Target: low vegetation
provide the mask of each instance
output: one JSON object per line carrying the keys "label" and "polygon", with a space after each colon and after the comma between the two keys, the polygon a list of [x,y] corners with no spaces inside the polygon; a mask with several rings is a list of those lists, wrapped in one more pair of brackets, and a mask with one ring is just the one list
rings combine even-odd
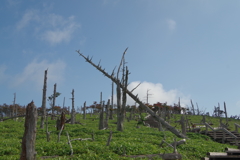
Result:
{"label": "low vegetation", "polygon": [[[134,159],[128,156],[131,155],[139,155],[171,153],[174,150],[165,144],[161,147],[158,146],[164,138],[168,143],[172,143],[175,135],[168,131],[160,132],[158,129],[140,125],[139,129],[136,127],[138,122],[134,120],[124,122],[124,131],[120,132],[116,130],[116,120],[109,120],[109,127],[105,130],[98,130],[98,115],[93,115],[91,118],[88,114],[86,120],[82,119],[83,115],[78,115],[75,120],[81,122],[81,124],[66,124],[65,128],[62,132],[59,143],[58,141],[58,133],[60,132],[55,129],[56,120],[48,120],[49,131],[51,132],[50,137],[50,142],[47,142],[46,137],[46,129],[39,129],[40,123],[40,116],[38,123],[36,143],[37,159],[47,158],[48,159],[105,159],[103,160],[110,159]],[[0,141],[0,160],[10,160],[19,159],[20,155],[21,143],[24,130],[24,119],[19,117],[18,121],[8,120],[0,123],[0,134],[1,132]],[[206,136],[198,133],[192,133],[188,132],[186,143],[177,147],[177,151],[181,154],[184,160],[190,160],[199,159],[205,156],[207,152],[222,152],[226,147],[233,148],[238,148],[227,144],[222,144],[215,142]],[[92,138],[92,134],[94,139],[82,140],[84,141],[77,140],[71,141],[73,150],[73,156],[70,156],[71,152],[66,133],[68,132],[71,140],[79,138],[85,139],[86,138]],[[170,120],[171,125],[174,126],[180,130],[180,125],[174,121],[179,120],[181,115],[175,114]],[[214,128],[215,127],[219,126],[219,118],[207,117],[205,121],[213,123]],[[188,115],[187,118],[193,123],[200,123],[202,116],[192,116]],[[229,127],[232,131],[234,128],[234,123],[239,123],[239,120],[229,119]],[[106,146],[110,131],[112,131],[112,139],[109,146]],[[162,159],[157,157],[153,159]],[[43,157],[45,156],[53,156],[51,157]],[[178,137],[177,140],[181,140]]]}

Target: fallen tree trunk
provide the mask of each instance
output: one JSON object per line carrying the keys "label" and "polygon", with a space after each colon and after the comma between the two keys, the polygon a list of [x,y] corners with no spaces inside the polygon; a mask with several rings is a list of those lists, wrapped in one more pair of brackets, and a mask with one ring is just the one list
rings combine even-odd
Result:
{"label": "fallen tree trunk", "polygon": [[112,80],[115,84],[119,85],[120,89],[121,87],[124,92],[125,92],[136,102],[150,114],[158,121],[170,131],[177,136],[181,138],[186,138],[186,136],[181,133],[175,128],[171,126],[168,122],[164,121],[165,120],[155,114],[152,110],[141,102],[137,96],[136,96],[124,86],[123,85],[116,77],[113,77],[113,72],[110,76],[106,71],[105,73],[105,69],[102,69],[100,65],[101,64],[96,65],[88,58],[90,57],[86,57],[79,51],[77,51],[79,54],[81,56],[89,63],[93,66],[98,70],[101,72],[107,77]]}

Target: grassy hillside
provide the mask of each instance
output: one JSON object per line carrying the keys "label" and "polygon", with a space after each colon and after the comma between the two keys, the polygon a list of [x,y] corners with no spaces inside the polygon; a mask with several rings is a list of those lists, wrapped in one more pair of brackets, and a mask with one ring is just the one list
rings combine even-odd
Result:
{"label": "grassy hillside", "polygon": [[[109,129],[105,130],[98,130],[98,122],[97,115],[90,116],[88,115],[86,120],[82,120],[82,115],[78,115],[77,120],[81,122],[83,125],[78,124],[72,125],[67,123],[62,133],[60,142],[57,144],[58,132],[55,127],[56,121],[49,120],[49,131],[51,131],[50,143],[46,141],[46,134],[45,130],[39,128],[39,120],[38,124],[36,144],[37,158],[39,159],[43,156],[52,156],[57,155],[60,157],[54,158],[48,158],[51,159],[106,159],[131,159],[131,158],[123,156],[123,154],[130,155],[142,155],[149,154],[172,153],[173,149],[164,144],[160,149],[159,145],[165,135],[167,143],[171,143],[175,137],[172,133],[167,131],[161,132],[154,128],[150,128],[145,126],[140,126],[140,128],[136,128],[137,121],[133,120],[129,122],[125,121],[124,126],[124,132],[120,132],[116,131],[116,120],[109,120]],[[24,119],[19,118],[17,122],[9,120],[0,123],[0,160],[15,159],[19,159],[21,146],[21,141],[24,130]],[[228,147],[233,148],[237,147],[226,144],[220,144],[213,141],[206,136],[195,133],[187,133],[188,138],[186,144],[178,146],[177,150],[182,155],[184,160],[188,160],[199,159],[205,156],[207,152],[219,152],[224,151],[224,148]],[[73,152],[74,156],[70,157],[70,148],[67,142],[66,130],[70,134],[70,139],[81,138],[92,138],[92,133],[94,133],[94,141],[90,140],[82,141],[72,141]],[[180,129],[180,125],[173,121],[179,120],[181,115],[174,115],[170,122],[174,126]],[[188,118],[193,123],[199,123],[203,116],[188,116]],[[219,124],[219,119],[210,117],[207,117],[207,122],[211,121],[216,128]],[[239,120],[229,119],[230,128],[234,130],[234,123],[240,124]],[[110,146],[105,146],[111,129],[113,132]],[[177,140],[181,140],[178,137]],[[154,159],[160,159],[159,157]]]}

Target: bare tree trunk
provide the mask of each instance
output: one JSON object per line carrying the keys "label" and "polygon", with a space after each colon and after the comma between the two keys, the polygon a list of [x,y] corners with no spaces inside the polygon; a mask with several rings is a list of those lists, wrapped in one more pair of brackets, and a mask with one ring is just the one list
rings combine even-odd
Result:
{"label": "bare tree trunk", "polygon": [[[122,96],[123,94],[122,101],[122,110],[121,111],[123,115],[122,118],[122,122],[123,124],[126,114],[125,116],[126,112],[126,109],[127,95],[125,90],[123,90]],[[125,84],[123,84],[125,88],[127,88],[128,82],[128,76],[129,72],[128,74],[128,69],[126,66],[126,72],[123,82]]]}
{"label": "bare tree trunk", "polygon": [[101,109],[99,119],[99,130],[105,129],[104,128],[104,101],[102,101],[102,91],[100,94],[100,101]]}
{"label": "bare tree trunk", "polygon": [[227,114],[226,103],[224,101],[224,109],[226,120],[226,124],[228,124],[228,119]]}
{"label": "bare tree trunk", "polygon": [[83,119],[86,119],[86,101],[84,102],[83,113]]}
{"label": "bare tree trunk", "polygon": [[74,102],[74,88],[72,91],[72,105],[71,118],[71,124],[74,124],[75,122],[75,115]]}
{"label": "bare tree trunk", "polygon": [[[65,115],[63,111],[61,114],[60,120],[59,118],[57,121],[57,130],[61,130],[62,126],[66,125],[65,124]],[[64,129],[64,128],[63,127],[63,129]]]}
{"label": "bare tree trunk", "polygon": [[107,128],[108,126],[109,114],[110,100],[109,98],[106,106],[106,119],[105,122]]}
{"label": "bare tree trunk", "polygon": [[191,101],[192,108],[193,112],[193,115],[195,115],[195,111],[194,106],[192,100]]}
{"label": "bare tree trunk", "polygon": [[57,84],[55,82],[54,87],[53,99],[52,108],[52,113],[51,120],[55,119],[54,118],[54,112],[55,102],[56,94],[56,90]]}
{"label": "bare tree trunk", "polygon": [[36,158],[35,144],[36,136],[37,114],[37,110],[36,106],[35,106],[33,101],[30,103],[29,103],[26,109],[25,126],[25,130],[22,141],[22,149],[21,153],[20,160],[35,160]]}
{"label": "bare tree trunk", "polygon": [[114,82],[112,82],[112,90],[111,103],[110,114],[110,118],[108,118],[112,120],[113,118],[113,103],[114,89]]}
{"label": "bare tree trunk", "polygon": [[[145,105],[139,100],[137,96],[136,96],[130,91],[126,88],[119,82],[118,78],[111,76],[114,74],[110,75],[103,69],[98,64],[98,66],[93,63],[89,58],[84,56],[80,51],[77,51],[79,54],[81,56],[89,63],[97,69],[107,77],[113,81],[118,86],[116,87],[121,88],[126,91],[126,93],[142,107],[146,109],[149,114],[153,116],[156,120],[160,122],[170,131],[177,136],[181,138],[186,138],[186,136],[185,136],[178,131],[175,127],[173,127],[168,123],[162,119],[163,118],[157,116],[150,108]],[[119,101],[118,99],[117,101]]]}
{"label": "bare tree trunk", "polygon": [[122,111],[121,98],[121,90],[119,84],[117,84],[117,131],[123,131],[123,124],[122,120],[124,115],[123,115]]}
{"label": "bare tree trunk", "polygon": [[45,70],[44,77],[43,91],[42,100],[42,106],[41,110],[42,108],[42,113],[40,127],[42,130],[44,127],[44,122],[46,119],[46,98],[47,84],[47,71],[49,70]]}
{"label": "bare tree trunk", "polygon": [[[17,112],[16,99],[16,93],[14,93],[14,97],[13,106],[13,116],[17,116]],[[17,118],[15,118],[15,121],[17,121]],[[15,113],[14,114],[14,112],[15,112]]]}

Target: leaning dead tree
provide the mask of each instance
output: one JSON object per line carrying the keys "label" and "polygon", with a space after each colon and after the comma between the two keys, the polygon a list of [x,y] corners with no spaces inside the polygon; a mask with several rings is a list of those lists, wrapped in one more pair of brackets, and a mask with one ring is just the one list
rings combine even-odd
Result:
{"label": "leaning dead tree", "polygon": [[155,114],[151,109],[144,104],[143,103],[143,102],[139,100],[139,98],[126,88],[117,78],[113,76],[114,72],[114,70],[111,75],[106,72],[104,68],[103,70],[99,63],[97,66],[96,64],[92,62],[92,58],[86,57],[79,51],[77,51],[80,56],[82,57],[89,63],[102,73],[108,78],[110,79],[122,89],[136,102],[143,108],[159,122],[161,122],[163,126],[177,136],[181,138],[186,138],[186,136],[181,133],[175,128],[171,126],[168,122],[164,121],[165,120]]}
{"label": "leaning dead tree", "polygon": [[40,127],[41,128],[43,129],[44,127],[44,122],[46,118],[46,98],[47,84],[47,71],[49,70],[45,70],[44,78],[43,91],[42,102],[42,106],[41,110],[42,108],[42,113]]}
{"label": "leaning dead tree", "polygon": [[20,160],[35,160],[36,158],[35,143],[36,137],[36,133],[37,127],[36,129],[37,121],[37,110],[36,106],[35,106],[33,101],[30,103],[29,103],[26,109],[25,127],[25,130],[22,141],[22,149],[21,153]]}

